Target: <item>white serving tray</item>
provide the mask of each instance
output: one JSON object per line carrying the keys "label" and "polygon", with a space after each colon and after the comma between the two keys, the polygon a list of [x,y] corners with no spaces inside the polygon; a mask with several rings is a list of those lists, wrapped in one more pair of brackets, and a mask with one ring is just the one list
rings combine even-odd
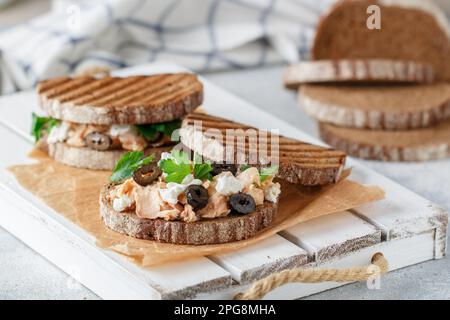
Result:
{"label": "white serving tray", "polygon": [[[353,167],[351,179],[367,184],[378,185],[386,190],[386,199],[351,211],[339,213],[312,220],[289,229],[259,243],[232,253],[207,257],[145,269],[132,264],[119,254],[96,247],[93,237],[61,216],[19,185],[4,168],[10,165],[31,162],[25,155],[31,150],[33,142],[29,134],[32,111],[39,112],[34,93],[29,91],[0,98],[0,179],[0,224],[21,240],[101,297],[107,299],[219,299],[230,299],[238,292],[245,290],[252,282],[278,270],[292,267],[309,266],[347,267],[367,264],[374,252],[382,252],[389,261],[391,270],[400,268],[428,260],[442,258],[445,254],[448,215],[445,211],[421,197],[350,159],[347,164]],[[205,86],[205,108],[209,113],[245,123],[263,129],[279,129],[281,134],[313,143],[322,143],[290,125],[202,79]],[[298,298],[342,285],[331,282],[319,284],[290,284],[277,289],[267,295],[266,299],[289,299]],[[117,75],[144,74],[181,71],[180,67],[165,62],[117,71]]]}

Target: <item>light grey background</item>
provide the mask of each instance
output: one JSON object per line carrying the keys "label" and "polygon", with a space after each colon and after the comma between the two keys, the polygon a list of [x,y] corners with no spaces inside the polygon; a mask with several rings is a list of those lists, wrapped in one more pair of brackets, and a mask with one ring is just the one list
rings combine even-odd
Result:
{"label": "light grey background", "polygon": [[[71,279],[67,275],[0,227],[0,299],[98,299],[97,296]],[[450,260],[446,258],[441,260],[427,262],[390,273],[383,277],[380,290],[368,290],[364,283],[352,284],[312,296],[306,299],[450,299]],[[282,66],[275,66],[256,70],[232,71],[205,75],[207,79],[247,100],[255,105],[296,126],[308,133],[316,135],[316,129],[314,121],[306,117],[297,106],[295,93],[284,90],[281,84]],[[443,160],[424,163],[402,164],[363,161],[367,165],[440,205],[450,210],[450,160]],[[48,1],[44,0],[23,1],[18,0],[12,9],[0,13],[0,29],[27,19],[35,14],[45,12],[48,7]]]}

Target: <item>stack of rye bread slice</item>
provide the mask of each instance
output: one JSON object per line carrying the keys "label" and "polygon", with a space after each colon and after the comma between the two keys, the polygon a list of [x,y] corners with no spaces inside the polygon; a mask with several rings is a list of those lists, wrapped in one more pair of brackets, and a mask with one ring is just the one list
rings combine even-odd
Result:
{"label": "stack of rye bread slice", "polygon": [[[300,106],[304,112],[319,121],[319,132],[323,140],[335,148],[360,158],[391,161],[422,161],[450,156],[450,65],[447,60],[450,55],[450,27],[447,17],[432,1],[414,0],[409,1],[395,0],[344,0],[337,3],[320,21],[312,50],[312,61],[289,66],[285,69],[284,84],[288,89],[298,89]],[[367,27],[368,9],[372,5],[378,5],[381,15],[381,29],[372,30]]]}

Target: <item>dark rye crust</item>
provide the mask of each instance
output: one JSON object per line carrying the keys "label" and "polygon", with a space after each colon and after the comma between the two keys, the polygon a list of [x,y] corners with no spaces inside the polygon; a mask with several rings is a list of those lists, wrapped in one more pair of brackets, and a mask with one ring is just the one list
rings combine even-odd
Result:
{"label": "dark rye crust", "polygon": [[[450,65],[447,58],[450,54],[450,44],[446,31],[440,25],[434,15],[418,6],[405,7],[401,1],[393,1],[388,5],[382,1],[372,0],[342,0],[336,2],[324,16],[319,20],[311,54],[313,60],[364,59],[381,59],[404,60],[427,64],[429,63],[433,66],[436,80],[450,81]],[[381,30],[374,30],[367,28],[367,20],[369,16],[366,11],[370,5],[379,5],[381,12]]]}
{"label": "dark rye crust", "polygon": [[[95,150],[85,147],[73,147],[63,143],[56,143],[54,144],[48,144],[47,148],[49,156],[53,158],[57,161],[66,165],[81,168],[95,170],[113,170],[117,162],[121,157],[121,156],[129,151],[121,149],[116,150],[100,151]],[[143,153],[147,155],[154,154],[157,160],[159,158],[162,152],[166,152],[172,149],[173,146],[163,146],[165,147],[147,148]]]}
{"label": "dark rye crust", "polygon": [[150,76],[137,76],[121,78],[115,77],[106,77],[99,79],[93,77],[59,78],[42,81],[37,88],[41,108],[50,116],[57,119],[76,123],[101,125],[124,124],[145,124],[165,122],[180,119],[201,105],[203,101],[203,86],[195,74],[183,73],[175,73]]}
{"label": "dark rye crust", "polygon": [[226,217],[205,220],[194,222],[172,221],[167,221],[160,219],[144,219],[140,218],[133,212],[126,212],[120,213],[114,210],[106,197],[114,184],[108,184],[102,190],[100,194],[100,212],[104,222],[107,227],[117,232],[141,239],[169,243],[184,245],[198,245],[219,244],[243,240],[253,236],[271,224],[277,212],[277,204],[269,202],[264,202],[264,205],[258,206],[255,212],[245,215],[230,215]]}
{"label": "dark rye crust", "polygon": [[[397,141],[396,131],[382,131],[383,136],[376,141],[372,139],[368,139],[368,141],[356,141],[351,137],[357,136],[361,137],[365,130],[337,127],[332,125],[319,122],[319,134],[322,140],[337,149],[341,150],[354,157],[370,160],[408,162],[428,161],[450,157],[450,140],[444,140],[440,138],[431,139],[422,143],[417,143],[417,139],[411,137],[411,141],[401,144],[391,145],[382,143],[387,140]],[[340,134],[341,129],[354,131],[351,136]],[[423,130],[413,130],[401,131],[405,133],[411,132],[418,133]],[[438,126],[442,127],[445,126],[450,127],[444,123]],[[375,131],[368,130],[368,134]]]}

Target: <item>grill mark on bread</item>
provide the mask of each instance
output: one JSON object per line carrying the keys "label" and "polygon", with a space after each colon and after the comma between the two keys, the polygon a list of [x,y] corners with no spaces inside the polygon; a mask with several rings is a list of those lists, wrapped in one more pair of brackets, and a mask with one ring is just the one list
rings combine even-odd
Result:
{"label": "grill mark on bread", "polygon": [[[273,159],[279,160],[279,167],[278,178],[283,179],[289,182],[304,185],[323,185],[337,182],[344,167],[346,157],[345,153],[327,148],[306,143],[278,135],[279,147],[272,152],[270,138],[273,136],[266,130],[262,136],[259,130],[255,128],[221,118],[198,113],[191,113],[183,120],[182,127],[186,129],[187,127],[194,128],[195,121],[202,121],[202,131],[197,130],[207,139],[211,139],[215,138],[215,130],[222,134],[223,142],[228,143],[232,141],[234,143],[233,150],[234,157],[240,153],[244,155],[245,159],[249,159],[248,152],[252,146],[249,145],[250,139],[246,133],[226,138],[226,129],[251,129],[256,130],[256,139],[252,139],[258,143],[260,138],[267,147],[267,154],[263,157],[269,161]],[[188,130],[182,130],[181,133],[182,138],[190,139],[188,135],[194,133]],[[208,158],[208,154],[201,154],[206,158]],[[193,151],[201,152],[198,149]],[[264,165],[260,162],[259,166]],[[260,152],[257,156],[261,156]]]}
{"label": "grill mark on bread", "polygon": [[115,82],[108,86],[102,87],[104,88],[99,88],[84,97],[80,97],[74,100],[73,103],[81,105],[84,104],[92,104],[92,103],[123,91],[127,90],[129,87],[142,80],[142,77],[132,77],[126,78],[121,79],[115,78]]}
{"label": "grill mark on bread", "polygon": [[111,92],[106,96],[102,97],[89,103],[96,106],[105,106],[107,105],[112,106],[123,100],[135,95],[140,92],[145,88],[149,86],[153,86],[158,80],[154,78],[146,78],[138,77],[135,82],[132,82],[123,88],[116,91]]}
{"label": "grill mark on bread", "polygon": [[47,91],[44,95],[47,99],[53,99],[59,96],[64,94],[70,90],[73,90],[83,86],[95,80],[94,78],[86,77],[81,77],[79,78],[75,78],[71,81],[66,82],[61,85],[55,86],[48,90]]}
{"label": "grill mark on bread", "polygon": [[70,91],[67,93],[59,96],[58,99],[59,102],[62,103],[66,102],[78,97],[84,97],[82,96],[88,94],[91,92],[99,89],[100,88],[108,86],[110,83],[114,83],[114,79],[110,77],[106,77],[96,81],[94,81],[85,86],[82,86],[78,89]]}
{"label": "grill mark on bread", "polygon": [[[172,92],[166,93],[166,97],[165,95],[161,95],[155,98],[155,99],[154,103],[157,104],[164,100],[176,100],[180,98],[181,97],[186,96],[191,92],[195,92],[197,88],[196,89],[197,84],[194,84],[190,82],[188,82],[186,86],[181,86],[183,87],[175,88],[178,90],[173,90]],[[150,99],[148,99],[143,101],[147,104]]]}
{"label": "grill mark on bread", "polygon": [[[181,82],[170,86],[170,90],[167,85],[171,83],[171,79],[167,79],[158,84],[158,87],[153,87],[148,90],[137,93],[136,96],[130,97],[123,101],[116,103],[123,105],[128,104],[132,106],[137,106],[151,103],[152,104],[156,105],[162,101],[174,101],[174,95],[178,94],[182,95],[186,95],[187,93]],[[189,81],[185,83],[189,85]],[[142,99],[141,97],[146,97]]]}
{"label": "grill mark on bread", "polygon": [[68,77],[60,77],[62,78],[51,79],[42,81],[38,86],[37,90],[39,94],[44,94],[49,90],[68,81],[70,81],[70,78]]}
{"label": "grill mark on bread", "polygon": [[170,83],[172,79],[171,77],[164,77],[163,79],[157,78],[149,78],[145,84],[136,87],[136,90],[131,89],[129,93],[115,99],[113,104],[110,104],[113,106],[118,105],[122,106],[128,103],[140,101],[139,99],[142,97],[153,97],[157,94],[161,93],[168,83]]}

